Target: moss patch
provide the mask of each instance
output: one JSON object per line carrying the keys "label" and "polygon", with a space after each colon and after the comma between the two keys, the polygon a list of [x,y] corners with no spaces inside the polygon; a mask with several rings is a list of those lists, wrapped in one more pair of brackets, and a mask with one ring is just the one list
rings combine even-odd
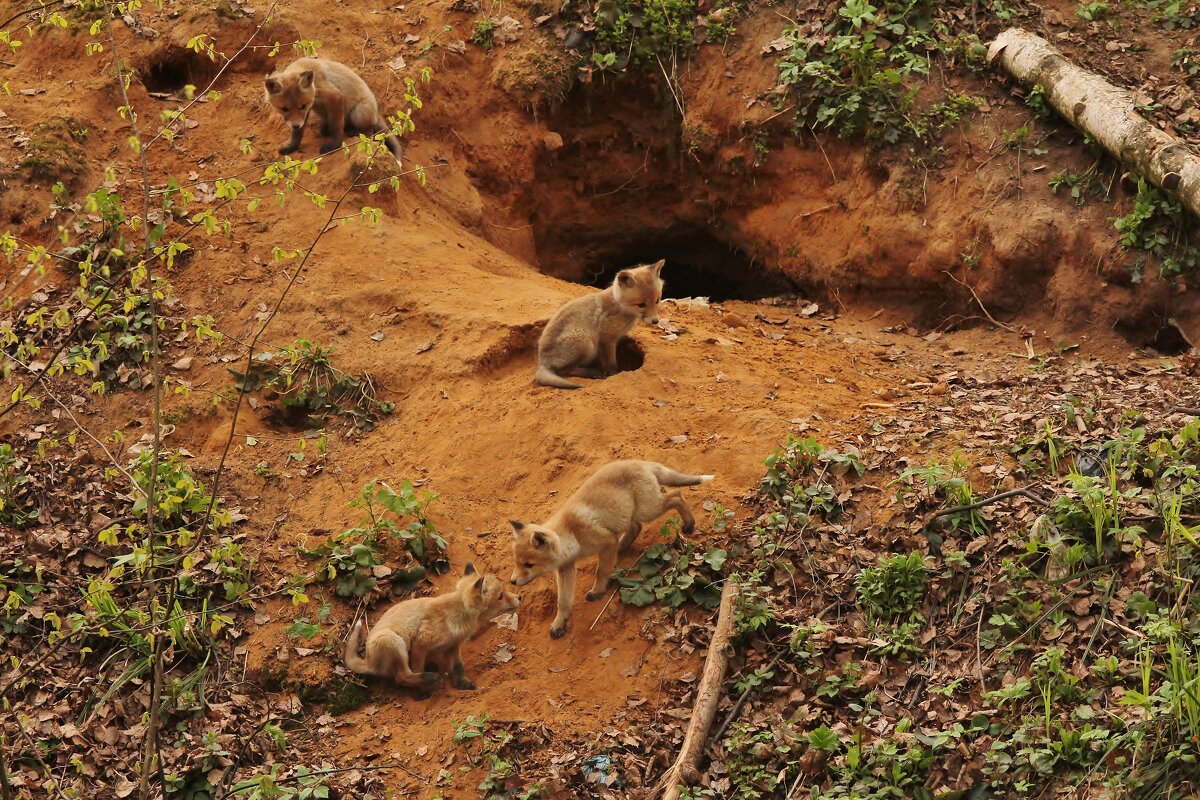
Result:
{"label": "moss patch", "polygon": [[25,154],[17,166],[35,180],[59,181],[70,186],[87,171],[86,150],[80,143],[86,139],[87,130],[70,117],[59,117],[34,127]]}

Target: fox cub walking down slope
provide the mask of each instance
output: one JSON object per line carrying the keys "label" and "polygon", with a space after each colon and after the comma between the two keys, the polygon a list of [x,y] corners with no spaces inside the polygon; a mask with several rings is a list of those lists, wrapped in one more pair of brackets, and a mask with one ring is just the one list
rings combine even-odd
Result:
{"label": "fox cub walking down slope", "polygon": [[666,261],[662,260],[655,263],[618,272],[611,288],[572,300],[562,306],[546,326],[539,340],[536,380],[539,384],[566,389],[576,389],[582,387],[562,376],[571,372],[584,377],[605,377],[617,372],[616,346],[620,338],[626,335],[639,319],[652,325],[658,323],[658,305],[661,299],[663,284],[659,274]]}
{"label": "fox cub walking down slope", "polygon": [[460,650],[461,643],[474,637],[486,623],[500,614],[516,609],[520,602],[519,596],[505,591],[502,582],[494,576],[477,574],[473,564],[467,563],[464,574],[452,591],[433,597],[410,599],[394,605],[382,615],[367,637],[365,658],[358,656],[363,621],[356,621],[347,640],[344,653],[344,664],[354,672],[389,677],[400,685],[417,689],[420,697],[441,684],[439,673],[425,670],[427,659],[445,655],[452,685],[459,690],[475,690],[475,684],[467,678]]}
{"label": "fox cub walking down slope", "polygon": [[[321,118],[322,155],[339,149],[346,137],[361,134],[372,136],[390,128],[379,111],[375,96],[362,78],[347,66],[335,61],[305,57],[295,60],[283,70],[265,78],[267,99],[291,129],[291,138],[278,149],[283,156],[299,149],[310,115],[315,113]],[[399,163],[402,152],[400,142],[393,134],[385,137],[385,144]]]}
{"label": "fox cub walking down slope", "polygon": [[557,614],[550,630],[553,639],[563,636],[572,607],[576,581],[576,561],[597,553],[599,559],[594,585],[587,595],[589,602],[604,596],[619,552],[626,550],[636,539],[644,523],[654,520],[670,509],[678,511],[684,523],[683,530],[690,533],[695,528],[695,520],[679,489],[664,492],[664,487],[681,487],[709,483],[715,476],[683,474],[656,462],[623,460],[609,463],[590,476],[570,498],[542,525],[530,524],[509,520],[515,531],[513,549],[516,565],[510,581],[519,587],[552,570],[557,570]]}

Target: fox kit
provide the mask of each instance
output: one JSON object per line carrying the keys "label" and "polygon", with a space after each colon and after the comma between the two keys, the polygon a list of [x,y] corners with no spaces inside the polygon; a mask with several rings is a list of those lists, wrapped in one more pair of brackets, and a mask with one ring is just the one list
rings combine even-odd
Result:
{"label": "fox kit", "polygon": [[475,690],[475,684],[466,676],[460,650],[461,643],[474,637],[488,621],[503,613],[516,609],[520,602],[519,596],[506,591],[501,580],[491,575],[478,574],[472,564],[468,563],[463,576],[452,591],[437,596],[406,600],[393,606],[382,615],[367,637],[365,658],[358,656],[363,621],[357,621],[351,631],[344,650],[344,664],[354,672],[389,677],[400,685],[417,689],[420,698],[441,684],[441,676],[436,672],[424,670],[427,658],[445,655],[452,685],[459,690]]}
{"label": "fox kit", "polygon": [[[350,68],[336,61],[303,57],[294,61],[286,68],[267,77],[265,81],[267,99],[291,129],[291,137],[278,151],[285,156],[299,149],[310,115],[315,112],[321,119],[322,155],[339,149],[345,137],[361,134],[371,136],[390,128],[379,111],[376,99],[367,84]],[[385,144],[399,162],[401,158],[401,146],[396,136],[387,135]]]}
{"label": "fox kit", "polygon": [[658,322],[658,305],[661,299],[663,284],[660,273],[665,261],[661,260],[655,263],[618,272],[611,288],[572,300],[560,308],[544,329],[539,340],[536,380],[539,384],[560,388],[577,389],[580,385],[563,377],[568,371],[586,377],[604,377],[617,372],[616,347],[619,339],[627,334],[639,319],[652,325]]}
{"label": "fox kit", "polygon": [[562,637],[572,608],[576,579],[576,561],[598,553],[599,561],[593,586],[586,596],[590,602],[604,596],[619,552],[626,550],[636,539],[644,523],[654,520],[671,508],[679,512],[685,533],[694,530],[695,520],[679,489],[664,492],[664,487],[681,487],[709,483],[715,476],[683,474],[656,462],[623,460],[609,463],[590,476],[570,498],[543,524],[529,524],[509,520],[515,531],[513,549],[516,567],[509,582],[520,587],[553,570],[557,573],[557,614],[550,631],[552,638]]}

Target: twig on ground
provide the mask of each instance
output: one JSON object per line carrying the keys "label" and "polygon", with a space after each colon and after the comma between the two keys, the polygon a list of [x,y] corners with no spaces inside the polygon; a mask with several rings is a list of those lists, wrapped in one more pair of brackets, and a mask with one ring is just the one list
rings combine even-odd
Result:
{"label": "twig on ground", "polygon": [[6,742],[2,733],[0,736],[0,799],[5,800],[12,800],[11,788],[8,779],[5,750]]}
{"label": "twig on ground", "polygon": [[821,143],[819,138],[815,132],[814,128],[810,125],[810,131],[830,171],[832,178],[835,183],[839,180],[832,164]]}
{"label": "twig on ground", "polygon": [[603,607],[589,628],[589,631],[594,628],[609,606],[619,590],[614,590],[610,595]]}
{"label": "twig on ground", "polygon": [[1146,634],[1130,628],[1105,617],[1102,623],[1108,625],[1136,638],[1144,639]]}
{"label": "twig on ground", "polygon": [[972,286],[961,280],[947,270],[942,271],[954,281],[967,288],[987,319],[996,326],[1020,335],[1020,331],[1013,327],[994,318],[988,310]]}
{"label": "twig on ground", "polygon": [[737,581],[731,577],[724,585],[716,626],[709,644],[704,670],[697,692],[697,699],[681,750],[675,762],[659,780],[654,793],[661,792],[661,800],[679,800],[681,783],[693,785],[700,777],[697,765],[707,739],[707,734],[715,716],[728,661],[727,647],[733,630],[733,606],[738,593]]}
{"label": "twig on ground", "polygon": [[[712,737],[714,741],[719,742],[722,738],[729,725],[736,719],[747,700],[754,686],[747,686],[737,700],[727,716],[717,728]],[[766,671],[771,671],[781,658],[783,654],[779,653],[767,664]]]}
{"label": "twig on ground", "polygon": [[931,515],[925,525],[941,517],[975,510],[1005,499],[1016,496],[1024,496],[1044,507],[1049,507],[1050,503],[1032,492],[1029,487],[1023,487],[1006,491],[974,503],[963,505],[941,510]]}

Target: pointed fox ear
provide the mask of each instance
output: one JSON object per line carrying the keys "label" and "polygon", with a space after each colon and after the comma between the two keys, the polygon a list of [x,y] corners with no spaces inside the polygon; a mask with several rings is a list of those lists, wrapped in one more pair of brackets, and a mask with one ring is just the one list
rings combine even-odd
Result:
{"label": "pointed fox ear", "polygon": [[532,538],[532,542],[535,547],[542,547],[546,545],[547,539],[545,535],[540,531],[534,531]]}
{"label": "pointed fox ear", "polygon": [[665,264],[665,259],[661,259],[655,263],[650,265],[651,272],[656,277],[660,275],[662,269]]}
{"label": "pointed fox ear", "polygon": [[514,531],[514,535],[518,535],[525,529],[525,524],[521,522],[514,520],[509,520],[509,524],[513,527]]}
{"label": "pointed fox ear", "polygon": [[301,73],[299,83],[301,88],[308,88],[313,85],[315,76],[313,70],[306,70]]}
{"label": "pointed fox ear", "polygon": [[465,566],[464,572],[464,576],[468,576],[476,573],[476,569],[472,562],[468,562]]}
{"label": "pointed fox ear", "polygon": [[476,591],[481,598],[484,593],[484,588],[485,581],[484,576],[481,575],[475,583],[472,590]]}
{"label": "pointed fox ear", "polygon": [[635,281],[633,277],[628,270],[623,270],[617,273],[616,280],[617,284],[623,287],[630,287],[634,285]]}
{"label": "pointed fox ear", "polygon": [[273,76],[270,76],[265,79],[264,84],[266,89],[269,94],[277,94],[281,92],[283,87],[281,81],[277,78]]}

